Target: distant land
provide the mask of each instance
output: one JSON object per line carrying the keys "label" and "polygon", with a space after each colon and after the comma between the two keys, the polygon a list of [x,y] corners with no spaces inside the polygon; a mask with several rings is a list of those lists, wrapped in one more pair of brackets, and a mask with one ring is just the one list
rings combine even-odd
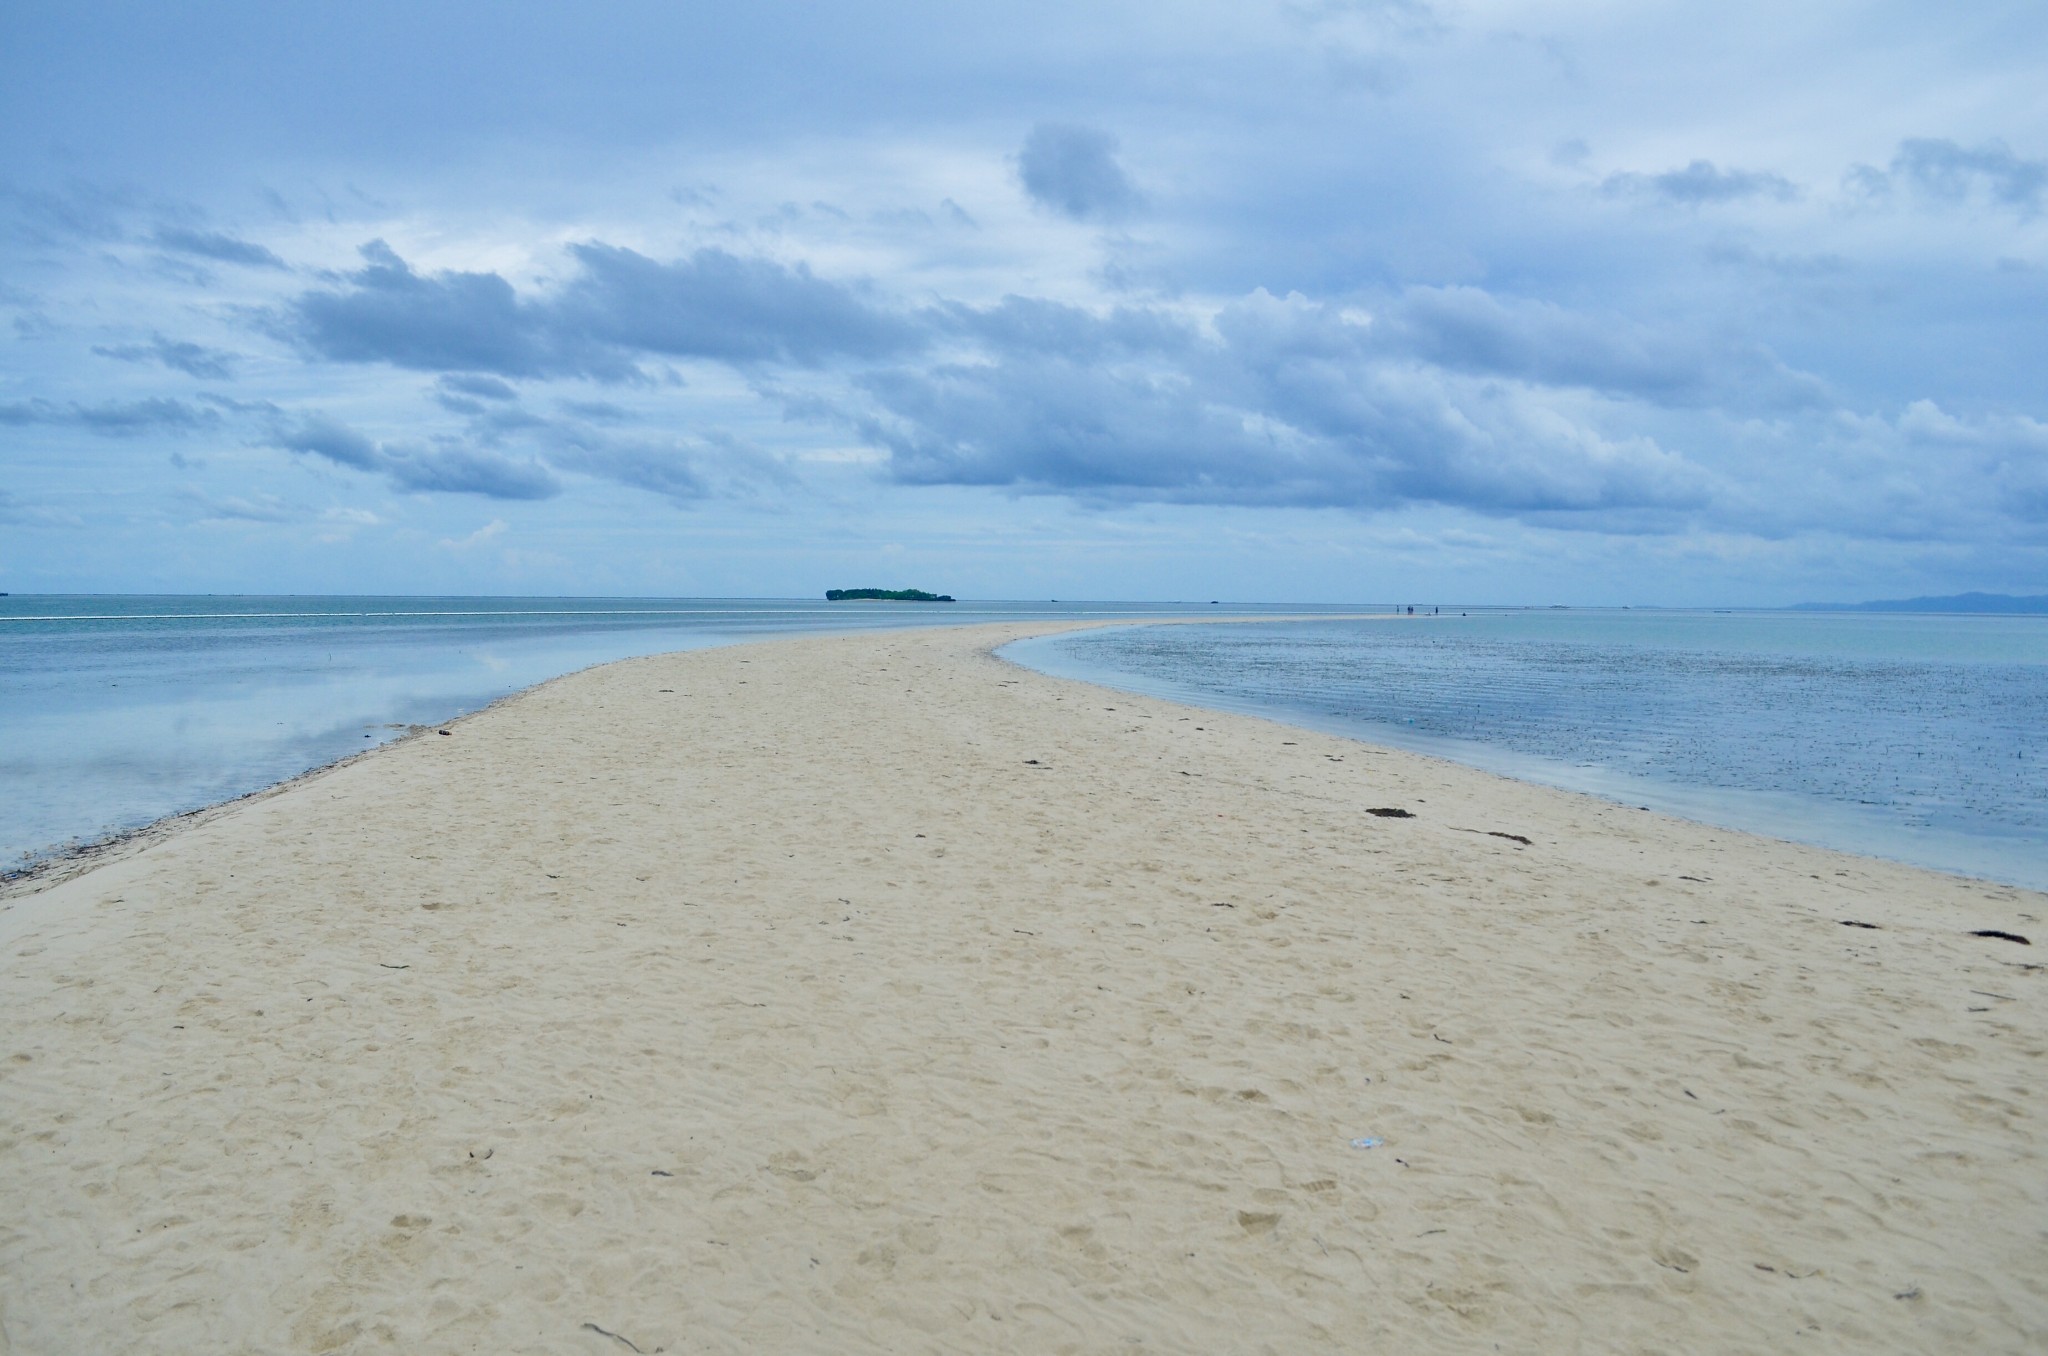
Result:
{"label": "distant land", "polygon": [[1787,610],[1879,612],[1917,612],[2015,614],[2048,614],[2048,595],[2018,596],[1976,592],[1954,595],[1896,600],[1869,601],[1860,603],[1804,603]]}
{"label": "distant land", "polygon": [[826,591],[827,601],[872,600],[922,602],[955,602],[951,595],[938,595],[916,589],[889,590],[870,588],[853,589],[831,589]]}

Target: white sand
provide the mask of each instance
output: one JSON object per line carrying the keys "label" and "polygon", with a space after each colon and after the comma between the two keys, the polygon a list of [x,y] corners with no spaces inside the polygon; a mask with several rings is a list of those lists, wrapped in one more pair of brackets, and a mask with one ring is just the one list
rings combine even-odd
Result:
{"label": "white sand", "polygon": [[[17,1353],[1127,1351],[2040,1351],[2048,1348],[2048,1187],[2041,1124],[2048,897],[1715,830],[1344,740],[1038,677],[985,655],[1016,626],[784,641],[626,662],[552,683],[449,727],[230,808],[77,878],[4,900],[0,935],[0,1349]],[[2034,947],[1965,935],[1978,927],[2033,935]]]}

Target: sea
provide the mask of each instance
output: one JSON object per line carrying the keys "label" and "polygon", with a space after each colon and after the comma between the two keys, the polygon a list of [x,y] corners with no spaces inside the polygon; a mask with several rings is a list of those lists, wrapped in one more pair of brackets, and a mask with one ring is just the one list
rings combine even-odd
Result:
{"label": "sea", "polygon": [[1003,654],[1040,671],[1188,703],[1263,716],[1707,823],[2039,889],[2048,889],[2048,616],[1587,609],[1427,608],[1377,619],[1276,624],[1143,626],[1021,641]]}
{"label": "sea", "polygon": [[[568,672],[611,660],[781,635],[996,620],[1130,620],[1132,624],[1011,644],[1005,656],[1046,673],[1329,731],[1706,822],[2022,885],[2048,889],[2048,617],[1580,609],[1426,608],[1065,601],[918,604],[789,600],[21,595],[0,598],[0,871],[16,870],[160,819],[249,793]],[[1227,625],[1201,624],[1217,614],[1271,618]]]}

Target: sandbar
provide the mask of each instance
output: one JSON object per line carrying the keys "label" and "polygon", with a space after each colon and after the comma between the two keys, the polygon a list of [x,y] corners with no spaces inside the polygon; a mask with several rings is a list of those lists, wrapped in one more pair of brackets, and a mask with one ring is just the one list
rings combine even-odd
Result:
{"label": "sandbar", "polygon": [[462,720],[185,823],[87,871],[0,897],[0,1352],[929,1352],[2038,1351],[2048,1344],[2048,1184],[2042,1134],[2048,896],[1712,828],[1329,735],[1048,678],[1000,661],[993,647],[1068,624],[1008,624],[779,640],[624,661],[544,684]]}

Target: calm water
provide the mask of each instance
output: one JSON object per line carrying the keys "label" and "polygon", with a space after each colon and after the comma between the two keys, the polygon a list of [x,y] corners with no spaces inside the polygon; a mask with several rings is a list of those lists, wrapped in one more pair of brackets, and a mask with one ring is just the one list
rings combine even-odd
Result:
{"label": "calm water", "polygon": [[39,596],[0,597],[0,871],[47,851],[250,792],[398,736],[408,724],[439,722],[561,673],[628,656],[726,643],[766,634],[1014,618],[1151,615],[1201,612],[1197,605],[1025,603],[928,605],[741,600]]}
{"label": "calm water", "polygon": [[2048,889],[2048,618],[1835,614],[1447,610],[1447,616],[1406,620],[1122,628],[1011,645],[1005,655],[1045,671],[1217,707],[1263,714],[1709,822]]}
{"label": "calm water", "polygon": [[[1477,610],[1431,619],[1122,628],[1021,643],[1005,653],[1050,672],[1323,728],[1709,821],[2048,889],[2048,618]],[[29,596],[0,599],[0,866],[254,790],[560,674],[613,659],[788,633],[1005,619],[1204,615],[1208,606],[1146,603],[827,604],[802,601]],[[1230,612],[1356,611],[1231,605]]]}

